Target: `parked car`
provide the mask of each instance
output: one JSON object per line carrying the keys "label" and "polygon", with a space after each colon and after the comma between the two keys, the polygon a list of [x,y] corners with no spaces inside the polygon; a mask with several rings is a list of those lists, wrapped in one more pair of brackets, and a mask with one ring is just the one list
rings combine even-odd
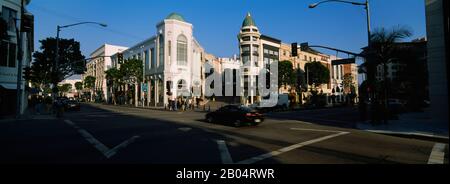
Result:
{"label": "parked car", "polygon": [[57,97],[57,99],[56,100],[60,102],[60,104],[61,102],[63,106],[67,106],[68,102],[69,102],[69,98],[65,97]]}
{"label": "parked car", "polygon": [[[274,106],[270,107],[264,107],[258,102],[251,105],[249,107],[263,113],[278,110],[287,110],[289,107],[290,102],[288,94],[278,94],[278,98],[276,102],[273,102]],[[270,100],[269,97],[267,97],[263,99],[266,100]]]}
{"label": "parked car", "polygon": [[214,122],[228,124],[237,127],[245,125],[258,125],[264,121],[264,115],[248,107],[240,105],[228,105],[221,108],[216,111],[208,113],[205,116],[206,120],[210,123],[216,123]]}
{"label": "parked car", "polygon": [[66,106],[66,110],[73,110],[80,111],[81,109],[80,103],[76,100],[70,100],[66,103],[65,108]]}

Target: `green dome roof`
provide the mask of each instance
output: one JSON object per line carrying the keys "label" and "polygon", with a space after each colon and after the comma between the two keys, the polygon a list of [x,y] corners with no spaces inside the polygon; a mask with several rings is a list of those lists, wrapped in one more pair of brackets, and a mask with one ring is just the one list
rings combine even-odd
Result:
{"label": "green dome roof", "polygon": [[179,21],[186,22],[184,18],[180,15],[176,13],[172,13],[165,18],[167,19],[177,20]]}
{"label": "green dome roof", "polygon": [[251,16],[250,13],[248,13],[242,24],[242,27],[249,26],[256,26],[255,22]]}

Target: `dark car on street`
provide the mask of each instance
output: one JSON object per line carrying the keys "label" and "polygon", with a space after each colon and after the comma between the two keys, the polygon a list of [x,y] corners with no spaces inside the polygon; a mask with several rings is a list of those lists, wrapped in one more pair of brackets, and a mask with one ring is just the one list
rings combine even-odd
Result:
{"label": "dark car on street", "polygon": [[228,105],[221,108],[216,111],[208,113],[205,116],[206,120],[210,123],[222,123],[230,125],[237,127],[247,125],[258,125],[264,121],[264,115],[248,107],[240,105]]}
{"label": "dark car on street", "polygon": [[68,100],[66,104],[65,105],[66,110],[71,110],[80,111],[81,107],[80,108],[80,103],[76,100]]}

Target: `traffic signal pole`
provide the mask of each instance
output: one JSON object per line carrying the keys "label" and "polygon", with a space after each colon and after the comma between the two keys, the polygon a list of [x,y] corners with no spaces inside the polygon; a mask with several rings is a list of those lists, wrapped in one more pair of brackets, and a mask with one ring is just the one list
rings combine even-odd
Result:
{"label": "traffic signal pole", "polygon": [[[20,118],[22,114],[21,110],[22,104],[22,91],[21,87],[22,79],[22,63],[23,57],[22,44],[22,40],[21,31],[17,26],[17,19],[15,20],[17,44],[18,45],[17,58],[18,63],[17,68],[18,68],[17,73],[17,84],[16,91],[17,89],[16,104],[16,118]],[[20,17],[23,18],[24,10],[24,0],[21,0],[21,13]],[[21,19],[21,24],[22,24],[22,20]]]}

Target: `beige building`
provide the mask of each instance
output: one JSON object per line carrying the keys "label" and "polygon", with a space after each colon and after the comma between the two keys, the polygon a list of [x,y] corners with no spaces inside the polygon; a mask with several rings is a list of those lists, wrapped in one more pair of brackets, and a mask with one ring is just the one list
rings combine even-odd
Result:
{"label": "beige building", "polygon": [[112,67],[111,56],[117,53],[122,52],[128,48],[126,47],[104,44],[93,52],[92,52],[90,56],[91,60],[86,64],[87,71],[82,76],[83,82],[86,76],[92,76],[96,78],[95,85],[95,91],[102,94],[102,99],[107,100],[111,95],[107,89],[107,84],[105,71],[106,71]]}
{"label": "beige building", "polygon": [[70,88],[69,92],[65,93],[64,95],[69,98],[75,98],[80,96],[78,95],[80,95],[82,91],[81,90],[77,90],[75,84],[75,83],[79,82],[83,82],[82,81],[81,79],[68,79],[64,80],[58,84],[60,86],[66,84],[70,84],[71,86],[71,90]]}
{"label": "beige building", "polygon": [[[305,65],[309,62],[320,62],[326,67],[330,70],[330,75],[332,69],[331,65],[331,61],[330,58],[332,57],[313,50],[303,51],[299,48],[298,49],[298,56],[296,57],[292,57],[292,52],[291,54],[292,49],[290,44],[288,44],[282,43],[280,50],[281,55],[280,56],[280,61],[291,61],[294,68],[295,69],[300,69],[304,71],[306,71],[305,69]],[[330,83],[315,87],[320,91],[322,91],[325,93],[331,93],[332,89],[331,81],[330,79]],[[291,87],[286,87],[284,91],[286,93],[291,90]]]}
{"label": "beige building", "polygon": [[[298,51],[298,57],[292,57],[292,49],[290,44],[282,43],[281,40],[261,34],[260,30],[256,25],[250,14],[247,14],[246,18],[245,18],[239,35],[238,35],[241,60],[244,68],[244,90],[249,82],[254,83],[258,80],[257,73],[261,66],[268,65],[274,62],[283,61],[291,61],[294,69],[300,69],[305,71],[305,64],[309,62],[319,62],[321,63],[330,70],[330,83],[319,86],[316,86],[317,90],[329,95],[335,94],[339,96],[350,91],[349,89],[345,90],[341,89],[342,87],[343,76],[349,72],[353,77],[353,82],[357,90],[358,81],[357,64],[332,65],[332,60],[341,59],[336,57],[321,53],[312,49],[303,51],[299,46]],[[257,93],[250,91],[245,91],[245,95],[247,99],[247,103],[251,104],[260,99]],[[292,86],[279,86],[279,93],[289,93],[295,90]]]}

